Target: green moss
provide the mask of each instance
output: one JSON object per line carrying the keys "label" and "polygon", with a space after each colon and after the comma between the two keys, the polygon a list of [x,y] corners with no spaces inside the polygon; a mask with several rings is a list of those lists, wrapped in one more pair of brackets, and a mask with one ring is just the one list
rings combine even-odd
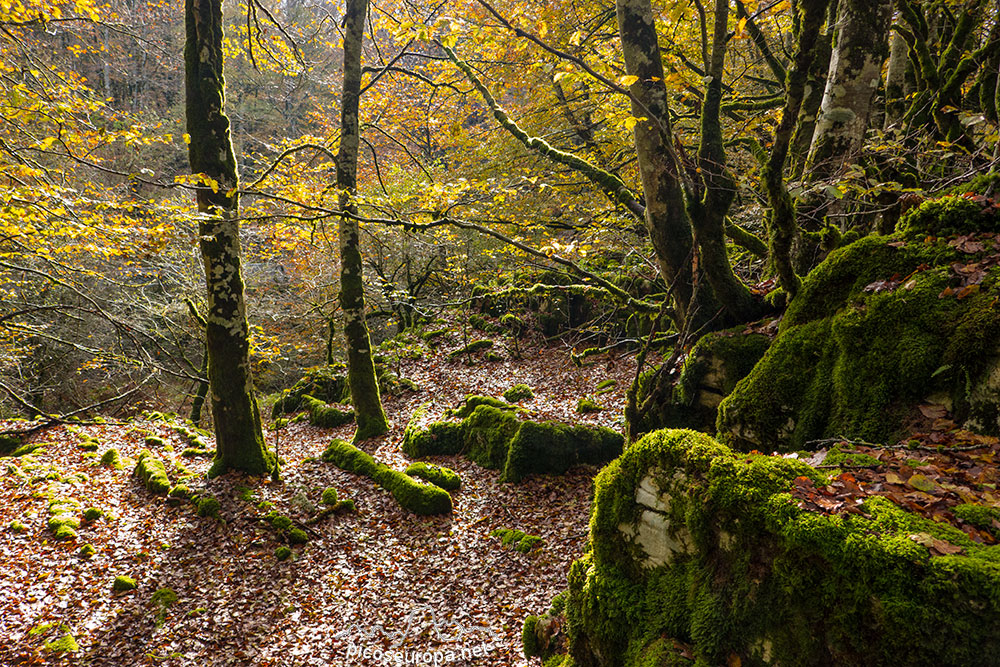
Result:
{"label": "green moss", "polygon": [[539,617],[531,615],[527,617],[523,623],[522,632],[522,651],[525,658],[539,657],[541,654],[538,640],[535,633]]}
{"label": "green moss", "polygon": [[607,379],[598,383],[596,387],[595,395],[600,395],[611,392],[616,388],[617,384],[617,380],[611,379]]}
{"label": "green moss", "polygon": [[312,425],[324,428],[334,428],[350,422],[354,420],[354,410],[344,411],[332,406],[328,406],[324,402],[309,395],[302,396],[302,405],[308,411],[309,417],[309,421]]}
{"label": "green moss", "polygon": [[275,558],[279,561],[283,561],[287,559],[292,555],[292,551],[289,547],[285,546],[280,546],[275,550],[274,554]]}
{"label": "green moss", "polygon": [[[956,528],[907,513],[885,498],[869,498],[861,513],[824,516],[801,509],[789,492],[799,475],[821,482],[821,475],[798,460],[736,453],[702,434],[689,431],[658,431],[643,438],[597,475],[590,527],[591,551],[571,567],[565,615],[571,654],[582,664],[592,664],[596,656],[621,656],[613,663],[628,666],[656,664],[666,653],[655,645],[661,638],[689,644],[700,664],[725,664],[734,654],[745,664],[847,665],[948,664],[988,665],[1000,643],[994,629],[1000,621],[1000,567],[991,548],[981,547]],[[966,555],[935,557],[918,540],[942,540],[961,547]]]}
{"label": "green moss", "polygon": [[881,442],[895,437],[908,411],[935,391],[950,395],[960,421],[968,411],[969,388],[983,371],[995,348],[1000,322],[994,305],[1000,271],[991,270],[978,293],[963,299],[939,296],[951,281],[951,262],[958,259],[969,260],[944,244],[913,243],[901,246],[891,237],[867,237],[833,253],[809,275],[782,321],[779,335],[760,362],[720,405],[717,426],[721,439],[737,448],[790,451],[801,449],[806,441],[834,436]]}
{"label": "green moss", "polygon": [[540,423],[528,421],[523,422],[510,442],[506,461],[503,470],[502,480],[516,482],[531,473],[552,474],[563,474],[573,466],[582,464],[601,465],[621,454],[625,439],[619,434],[604,427],[570,426],[554,422]]}
{"label": "green moss", "polygon": [[836,446],[830,449],[823,461],[821,465],[830,466],[874,466],[883,465],[880,460],[872,456],[859,452],[851,450],[845,446]]}
{"label": "green moss", "polygon": [[487,404],[479,404],[462,424],[462,437],[465,453],[468,458],[482,466],[493,469],[503,469],[507,462],[510,443],[520,428],[522,423],[512,411]]}
{"label": "green moss", "polygon": [[221,506],[218,500],[211,496],[199,496],[194,502],[197,514],[202,517],[209,517],[218,518]]}
{"label": "green moss", "polygon": [[462,431],[462,425],[457,422],[435,422],[425,428],[421,426],[424,420],[427,408],[431,404],[427,403],[422,405],[415,410],[405,431],[401,450],[409,456],[416,458],[437,454],[457,454],[463,446]]}
{"label": "green moss", "polygon": [[59,541],[68,540],[75,540],[77,537],[77,531],[70,525],[66,524],[62,524],[53,529],[52,530],[54,538]]}
{"label": "green moss", "polygon": [[42,443],[27,443],[20,446],[15,449],[10,453],[6,455],[12,458],[23,457],[38,452],[42,451]]}
{"label": "green moss", "polygon": [[450,353],[448,358],[453,360],[465,355],[472,355],[493,347],[494,343],[492,340],[485,339],[481,339],[471,342],[465,346]]}
{"label": "green moss", "polygon": [[171,485],[163,461],[146,449],[142,449],[138,456],[134,474],[140,478],[151,493],[165,495],[169,492]]}
{"label": "green moss", "polygon": [[329,487],[322,492],[322,496],[321,500],[324,505],[333,506],[337,504],[338,500],[338,494],[335,488]]}
{"label": "green moss", "polygon": [[11,521],[8,525],[9,528],[12,532],[20,534],[27,532],[28,527],[16,519]]}
{"label": "green moss", "polygon": [[420,478],[437,486],[448,491],[458,490],[461,485],[461,478],[456,472],[446,467],[420,462],[414,462],[408,466],[405,472],[407,475]]}
{"label": "green moss", "polygon": [[332,463],[345,470],[369,477],[384,489],[391,493],[398,503],[405,509],[422,515],[445,514],[450,513],[452,509],[451,497],[446,491],[436,486],[420,483],[409,476],[374,460],[371,456],[352,445],[341,440],[334,439],[323,455],[323,460]]}
{"label": "green moss", "polygon": [[110,448],[102,454],[100,461],[101,465],[112,468],[116,470],[121,470],[123,466],[121,457],[119,451],[115,448]]}
{"label": "green moss", "polygon": [[78,448],[84,451],[92,452],[97,450],[101,444],[99,442],[91,440],[84,440],[77,444]]}
{"label": "green moss", "polygon": [[593,398],[588,396],[580,398],[577,403],[576,408],[577,413],[584,414],[599,412],[604,410],[605,408],[594,400]]}
{"label": "green moss", "polygon": [[83,517],[86,521],[91,522],[98,520],[104,516],[103,510],[94,507],[90,507],[85,510],[83,514]]}
{"label": "green moss", "polygon": [[170,489],[168,493],[168,498],[183,499],[191,498],[192,492],[190,488],[183,484],[177,484]]}
{"label": "green moss", "polygon": [[272,419],[276,418],[283,414],[291,413],[303,408],[302,398],[307,394],[323,402],[332,403],[343,403],[349,400],[350,394],[347,378],[347,369],[346,364],[338,364],[314,368],[310,370],[275,402],[272,409]]}
{"label": "green moss", "polygon": [[12,452],[22,445],[22,439],[20,436],[12,435],[0,435],[0,456],[8,456],[10,452]]}
{"label": "green moss", "polygon": [[504,528],[500,528],[490,532],[490,536],[499,538],[503,547],[509,547],[516,551],[526,554],[538,546],[542,543],[542,538],[538,536],[527,534],[523,531]]}
{"label": "green moss", "polygon": [[298,545],[307,543],[309,539],[307,533],[303,530],[299,528],[293,528],[287,532],[287,538],[290,544],[294,545]]}
{"label": "green moss", "polygon": [[955,516],[980,529],[989,531],[995,535],[1000,536],[1000,509],[980,505],[966,504],[958,504],[953,509]]}
{"label": "green moss", "polygon": [[470,416],[480,406],[488,406],[499,410],[516,411],[517,407],[511,405],[505,401],[488,396],[471,394],[466,396],[459,406],[446,412],[445,416],[464,420]]}
{"label": "green moss", "polygon": [[154,592],[150,599],[151,604],[156,608],[156,626],[161,628],[164,623],[170,608],[180,600],[175,592],[169,588],[160,588]]}
{"label": "green moss", "polygon": [[533,399],[534,395],[532,390],[528,385],[521,383],[512,386],[503,393],[504,400],[511,403]]}
{"label": "green moss", "polygon": [[[692,428],[709,432],[714,431],[719,402],[735,388],[738,382],[748,375],[767,350],[771,342],[768,336],[747,331],[745,325],[731,329],[707,334],[701,337],[686,356],[679,375],[672,385],[668,383],[662,391],[662,397],[652,400],[644,414],[638,415],[626,410],[627,428],[630,439],[636,439],[643,434],[659,428]],[[653,391],[661,391],[656,384],[668,381],[658,376],[663,372],[658,369],[649,369],[640,375],[632,388],[638,404],[646,402]]]}
{"label": "green moss", "polygon": [[186,448],[181,452],[181,456],[189,458],[210,458],[214,456],[213,452],[204,449],[194,448]]}
{"label": "green moss", "polygon": [[86,559],[90,559],[96,552],[95,548],[89,543],[83,545],[79,550],[80,557]]}
{"label": "green moss", "polygon": [[48,652],[61,654],[66,653],[75,653],[81,651],[78,643],[72,634],[68,633],[59,638],[45,643],[44,650]]}
{"label": "green moss", "polygon": [[978,202],[971,198],[962,196],[946,196],[939,199],[928,200],[904,214],[897,225],[897,230],[907,237],[914,238],[922,238],[926,236],[946,236],[973,233],[979,231],[1000,231],[1000,217],[991,205]]}
{"label": "green moss", "polygon": [[287,531],[293,529],[293,523],[290,518],[275,511],[271,511],[266,517],[270,523],[276,530],[283,531]]}
{"label": "green moss", "polygon": [[137,583],[133,578],[122,575],[115,576],[112,586],[112,591],[115,593],[121,593],[137,589]]}
{"label": "green moss", "polygon": [[155,436],[148,436],[144,438],[144,442],[147,447],[164,447],[166,443],[162,438]]}

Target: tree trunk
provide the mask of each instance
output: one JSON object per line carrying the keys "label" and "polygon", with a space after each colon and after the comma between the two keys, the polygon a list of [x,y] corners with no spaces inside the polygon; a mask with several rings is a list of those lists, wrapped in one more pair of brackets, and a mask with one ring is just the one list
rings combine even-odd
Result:
{"label": "tree trunk", "polygon": [[340,191],[340,211],[339,237],[341,260],[341,281],[340,302],[344,317],[344,330],[347,349],[348,375],[357,426],[354,441],[367,439],[388,432],[388,423],[382,406],[372,353],[369,334],[364,315],[364,294],[357,208],[353,198],[356,194],[359,139],[359,104],[361,81],[361,55],[364,26],[367,14],[368,0],[347,0],[344,39],[344,76],[342,106],[341,140],[337,163],[337,184]]}
{"label": "tree trunk", "polygon": [[885,97],[886,101],[884,127],[886,129],[897,126],[902,119],[905,107],[906,70],[909,64],[908,47],[905,40],[900,33],[894,31],[891,38],[891,46],[885,84]]}
{"label": "tree trunk", "polygon": [[[688,309],[693,291],[693,248],[692,229],[686,210],[679,165],[669,141],[671,132],[664,75],[650,0],[617,0],[616,5],[619,29],[627,73],[639,78],[631,86],[633,116],[640,119],[634,126],[636,152],[646,206],[644,216],[660,272],[668,285],[672,286],[675,303],[675,323],[680,330],[689,315]],[[702,313],[701,317],[711,317],[712,313]]]}
{"label": "tree trunk", "polygon": [[828,4],[826,25],[815,47],[813,58],[808,68],[808,74],[795,130],[793,135],[790,154],[791,168],[790,178],[795,181],[801,178],[815,131],[816,122],[823,98],[833,47],[833,38],[838,1],[833,0]]}
{"label": "tree trunk", "polygon": [[190,136],[189,155],[192,172],[203,175],[203,182],[197,189],[200,244],[207,284],[206,346],[217,454],[210,474],[219,474],[230,468],[256,474],[268,472],[274,465],[273,456],[266,450],[249,365],[249,335],[244,302],[244,285],[241,273],[238,221],[237,168],[231,141],[229,121],[224,111],[224,96],[221,0],[185,0],[186,39],[184,53],[185,57],[187,130]]}
{"label": "tree trunk", "polygon": [[886,56],[888,32],[892,6],[888,0],[841,0],[838,12],[835,42],[821,108],[808,158],[807,170],[812,180],[822,180],[839,174],[854,158],[860,149],[867,129],[872,100],[881,77],[881,68]]}

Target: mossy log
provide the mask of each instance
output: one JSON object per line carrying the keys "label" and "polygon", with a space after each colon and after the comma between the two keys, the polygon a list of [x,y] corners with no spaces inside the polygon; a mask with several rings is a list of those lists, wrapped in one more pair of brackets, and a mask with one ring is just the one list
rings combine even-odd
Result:
{"label": "mossy log", "polygon": [[[790,665],[992,665],[1000,648],[1000,546],[982,547],[958,529],[907,513],[885,498],[868,498],[860,513],[823,515],[801,508],[790,492],[799,478],[822,481],[822,475],[799,460],[737,453],[699,432],[667,429],[647,435],[597,475],[590,529],[591,550],[571,566],[565,610],[553,610],[544,619],[532,618],[526,630],[525,652],[559,662],[548,639],[539,634],[559,615],[574,666],[627,667],[680,664],[671,661],[677,641],[689,647],[699,664]],[[961,549],[961,555],[937,556],[910,536],[924,533]]]}
{"label": "mossy log", "polygon": [[342,440],[334,439],[323,454],[323,460],[331,463],[344,470],[369,477],[392,495],[403,508],[421,515],[449,514],[452,510],[451,497],[447,491],[431,484],[424,484],[405,474],[374,460],[369,454]]}
{"label": "mossy log", "polygon": [[327,405],[322,401],[306,394],[302,399],[303,406],[308,411],[310,424],[324,428],[334,428],[350,422],[354,420],[355,414],[353,410],[349,410],[345,411],[335,407]]}

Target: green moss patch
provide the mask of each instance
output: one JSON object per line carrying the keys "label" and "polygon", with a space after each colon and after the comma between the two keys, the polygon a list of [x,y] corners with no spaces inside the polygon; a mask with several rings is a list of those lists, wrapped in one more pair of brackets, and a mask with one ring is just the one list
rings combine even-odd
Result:
{"label": "green moss patch", "polygon": [[417,477],[448,491],[458,490],[461,485],[461,478],[456,472],[446,467],[430,464],[423,462],[414,462],[407,467],[405,473],[413,477]]}
{"label": "green moss patch", "polygon": [[368,454],[347,442],[334,439],[323,455],[323,460],[332,463],[342,469],[369,477],[392,495],[403,508],[418,514],[429,515],[450,513],[452,509],[451,497],[448,492],[436,486],[422,483],[407,475],[376,461]]}
{"label": "green moss patch", "polygon": [[[564,618],[570,653],[579,664],[649,665],[648,656],[659,655],[663,640],[687,645],[700,664],[890,665],[909,664],[989,665],[1000,648],[1000,554],[997,547],[982,547],[956,528],[908,513],[883,497],[868,498],[856,512],[822,514],[802,509],[790,491],[804,481],[823,484],[823,475],[796,459],[737,453],[705,435],[694,431],[664,430],[647,435],[597,475],[590,530],[591,551],[571,566]],[[597,656],[616,656],[609,664]]]}
{"label": "green moss patch", "polygon": [[103,466],[112,468],[116,470],[121,470],[123,466],[122,460],[119,451],[115,448],[110,448],[101,455],[100,464]]}
{"label": "green moss patch", "polygon": [[464,356],[470,356],[489,349],[493,347],[494,343],[492,340],[484,339],[480,339],[471,342],[463,347],[449,353],[449,359],[454,360]]}
{"label": "green moss patch", "polygon": [[586,414],[599,412],[604,410],[605,408],[590,396],[580,398],[577,404],[576,411],[580,414]]}
{"label": "green moss patch", "polygon": [[57,639],[49,641],[44,644],[44,651],[59,654],[70,653],[75,653],[80,651],[79,644],[72,634],[68,633]]}
{"label": "green moss patch", "polygon": [[162,627],[164,623],[171,607],[179,601],[177,594],[171,588],[162,588],[155,591],[151,597],[150,602],[156,610],[156,627]]}
{"label": "green moss patch", "polygon": [[339,363],[311,369],[289,389],[284,392],[273,405],[272,412],[272,418],[276,418],[283,414],[295,412],[304,408],[302,399],[306,394],[326,403],[344,403],[349,401],[350,393],[347,378],[347,368],[345,364]]}
{"label": "green moss patch", "polygon": [[499,538],[502,546],[510,548],[520,553],[526,554],[540,546],[543,540],[539,536],[527,534],[523,531],[505,528],[500,528],[493,530],[490,534],[491,537]]}
{"label": "green moss patch", "polygon": [[534,394],[531,388],[527,384],[520,383],[512,386],[503,393],[503,399],[511,403],[517,402],[525,400],[530,400],[534,398]]}
{"label": "green moss patch", "polygon": [[993,257],[984,254],[991,241],[960,251],[954,240],[907,242],[897,237],[867,237],[834,252],[809,275],[781,322],[779,335],[756,367],[720,404],[717,425],[720,439],[739,449],[795,451],[810,441],[833,436],[884,443],[897,437],[907,416],[915,412],[915,406],[932,395],[940,395],[954,410],[955,417],[988,432],[999,431],[996,396],[979,398],[978,385],[997,356],[1000,336],[1000,311],[996,307],[1000,274]]}
{"label": "green moss patch", "polygon": [[215,498],[211,496],[199,496],[194,500],[194,504],[197,514],[202,517],[206,517],[219,518],[221,506],[219,501]]}
{"label": "green moss patch", "polygon": [[404,433],[403,452],[415,458],[432,455],[461,453],[480,465],[503,471],[502,480],[516,482],[531,473],[561,474],[577,464],[603,464],[621,453],[624,440],[620,435],[606,428],[583,426],[569,426],[554,422],[539,423],[521,420],[513,406],[489,397],[469,396],[459,408],[447,412],[446,416],[460,417],[462,421],[446,421],[425,425],[425,408],[418,409]]}
{"label": "green moss patch", "polygon": [[283,561],[289,558],[292,554],[292,550],[287,546],[281,546],[276,549],[274,553],[275,557],[278,561]]}
{"label": "green moss patch", "polygon": [[112,591],[115,593],[122,593],[137,589],[137,583],[133,578],[122,575],[117,575],[112,584]]}
{"label": "green moss patch", "polygon": [[96,552],[95,548],[89,543],[81,546],[78,552],[79,556],[84,559],[89,559],[93,557]]}

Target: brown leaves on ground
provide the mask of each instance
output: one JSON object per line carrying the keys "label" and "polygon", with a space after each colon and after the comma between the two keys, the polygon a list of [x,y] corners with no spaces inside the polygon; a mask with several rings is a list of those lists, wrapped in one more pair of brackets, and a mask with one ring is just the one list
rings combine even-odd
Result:
{"label": "brown leaves on ground", "polygon": [[[454,665],[526,665],[520,650],[520,625],[527,615],[540,613],[565,586],[568,565],[582,553],[587,531],[592,468],[559,477],[538,476],[518,485],[499,484],[499,474],[455,456],[434,459],[462,475],[462,489],[454,493],[455,514],[431,519],[410,514],[370,481],[315,460],[332,437],[351,437],[350,426],[325,430],[294,423],[277,434],[280,456],[286,460],[281,483],[234,474],[206,482],[207,458],[182,458],[183,441],[166,422],[140,421],[127,424],[86,426],[77,435],[63,425],[37,433],[32,440],[47,443],[32,459],[0,458],[0,664],[177,665],[376,665],[380,657],[439,651]],[[485,363],[471,367],[436,356],[403,365],[402,374],[417,381],[423,391],[385,401],[393,431],[364,445],[380,460],[401,470],[407,460],[398,449],[409,416],[419,403],[433,400],[432,413],[439,414],[469,393],[498,394],[518,381],[531,385],[536,397],[521,404],[538,418],[615,425],[635,365],[603,356],[599,364],[576,369],[561,350],[543,349],[527,354],[528,360]],[[161,437],[167,445],[154,447],[174,480],[181,464],[200,475],[187,485],[220,500],[222,521],[199,517],[189,503],[173,505],[161,496],[151,496],[130,473],[134,460],[149,435]],[[262,518],[272,507],[300,525],[320,508],[322,491],[330,486],[357,503],[359,513],[333,516],[309,528],[310,541],[282,562],[274,556],[285,537]],[[80,525],[76,540],[56,541],[47,527],[49,498],[71,499],[104,511],[108,517]],[[504,526],[542,536],[545,546],[526,555],[499,548],[488,533]],[[78,446],[83,433],[100,441],[97,456],[113,446],[127,459],[123,470],[99,465]],[[583,417],[575,412],[576,401],[609,377],[619,383],[599,400],[610,409]],[[76,638],[80,652],[60,655],[43,646],[68,632]],[[136,579],[138,590],[115,595],[110,588],[117,574]],[[161,588],[170,588],[179,600],[162,608],[150,599]],[[97,551],[89,560],[79,554],[85,542]],[[12,521],[26,525],[23,534],[10,528]]]}
{"label": "brown leaves on ground", "polygon": [[[865,514],[861,503],[871,496],[883,496],[902,508],[927,518],[959,528],[974,542],[985,545],[997,544],[1000,524],[994,526],[995,532],[981,529],[956,516],[952,509],[957,505],[964,504],[1000,507],[1000,470],[996,465],[1000,452],[1000,441],[996,437],[979,435],[956,427],[943,408],[929,405],[920,407],[924,417],[932,421],[932,428],[917,432],[894,446],[886,447],[843,441],[836,445],[842,454],[857,454],[859,459],[866,462],[858,465],[838,464],[839,473],[830,478],[826,485],[818,486],[808,477],[799,477],[794,481],[792,493],[802,508],[825,514],[850,513]],[[960,552],[961,548],[919,533],[914,541],[927,545],[933,555],[946,555]],[[814,465],[822,462],[827,450],[822,450],[806,461]],[[867,457],[875,459],[878,463],[869,463]]]}

